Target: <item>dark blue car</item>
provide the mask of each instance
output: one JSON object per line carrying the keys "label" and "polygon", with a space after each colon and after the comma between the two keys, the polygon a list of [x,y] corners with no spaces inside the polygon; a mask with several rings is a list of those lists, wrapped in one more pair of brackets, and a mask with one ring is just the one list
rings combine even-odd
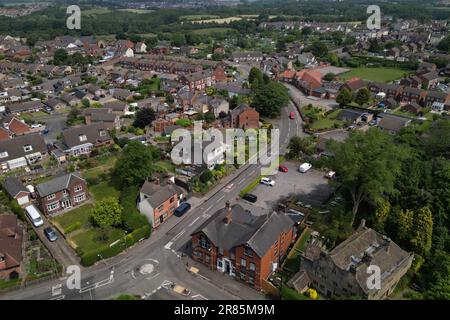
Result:
{"label": "dark blue car", "polygon": [[191,206],[189,203],[185,202],[181,204],[180,205],[174,212],[174,215],[178,217],[180,217],[186,213],[186,212],[190,210]]}

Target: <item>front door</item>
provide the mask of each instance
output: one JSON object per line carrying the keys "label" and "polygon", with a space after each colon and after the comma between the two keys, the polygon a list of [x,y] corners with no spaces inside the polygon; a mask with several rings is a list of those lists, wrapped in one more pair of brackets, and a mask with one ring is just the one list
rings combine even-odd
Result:
{"label": "front door", "polygon": [[230,274],[230,267],[231,269],[230,265],[230,261],[226,260],[225,261],[225,272],[228,274]]}
{"label": "front door", "polygon": [[65,209],[70,208],[71,206],[71,201],[69,200],[64,200],[62,203],[62,207]]}
{"label": "front door", "polygon": [[161,224],[162,223],[164,222],[164,218],[162,214],[159,218]]}

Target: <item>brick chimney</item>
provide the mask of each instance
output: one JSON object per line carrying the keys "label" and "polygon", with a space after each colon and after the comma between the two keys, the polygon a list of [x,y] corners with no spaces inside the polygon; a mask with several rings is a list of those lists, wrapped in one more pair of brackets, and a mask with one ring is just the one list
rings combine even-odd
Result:
{"label": "brick chimney", "polygon": [[232,219],[232,211],[229,200],[227,201],[225,205],[226,210],[226,214],[224,218],[224,221],[227,225],[231,223]]}

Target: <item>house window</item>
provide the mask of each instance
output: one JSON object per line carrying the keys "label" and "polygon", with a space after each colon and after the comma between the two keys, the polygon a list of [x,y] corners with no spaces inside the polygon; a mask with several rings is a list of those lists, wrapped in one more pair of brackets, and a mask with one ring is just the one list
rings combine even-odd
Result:
{"label": "house window", "polygon": [[253,255],[253,251],[248,247],[244,247],[244,255],[249,256],[247,257],[252,257]]}
{"label": "house window", "polygon": [[254,285],[254,277],[249,275],[249,276],[248,280],[249,284]]}
{"label": "house window", "polygon": [[82,186],[81,185],[77,185],[74,189],[75,192],[78,192],[82,191]]}
{"label": "house window", "polygon": [[66,189],[63,190],[63,195],[66,196],[67,196],[68,193]]}
{"label": "house window", "polygon": [[53,211],[59,208],[59,202],[53,202],[55,203],[48,204],[47,207],[48,211]]}
{"label": "house window", "polygon": [[82,142],[87,141],[87,136],[85,135],[79,135],[79,140]]}
{"label": "house window", "polygon": [[47,200],[52,200],[56,198],[56,195],[55,194],[51,194],[47,196]]}
{"label": "house window", "polygon": [[245,259],[241,259],[241,265],[244,269],[246,266],[246,260]]}
{"label": "house window", "polygon": [[74,200],[76,203],[84,201],[86,198],[85,194],[83,194],[76,196],[74,199]]}
{"label": "house window", "polygon": [[240,279],[245,281],[246,279],[246,275],[245,271],[241,271],[240,275]]}
{"label": "house window", "polygon": [[0,152],[0,158],[4,158],[8,157],[8,152],[4,151],[6,152]]}
{"label": "house window", "polygon": [[28,144],[26,146],[25,144],[23,148],[25,152],[29,152],[33,150],[32,146]]}
{"label": "house window", "polygon": [[211,257],[209,255],[205,255],[205,262],[208,263],[211,261]]}
{"label": "house window", "polygon": [[162,211],[163,209],[163,205],[160,205],[157,209],[158,211]]}
{"label": "house window", "polygon": [[209,245],[207,240],[206,238],[202,236],[200,239],[200,246],[205,249],[209,249]]}
{"label": "house window", "polygon": [[219,254],[222,255],[224,254],[224,252],[223,248],[219,248]]}
{"label": "house window", "polygon": [[175,201],[175,197],[171,197],[173,198],[170,198],[170,203],[173,203]]}
{"label": "house window", "polygon": [[255,265],[254,263],[250,263],[249,267],[250,269],[250,271],[255,271],[256,266]]}
{"label": "house window", "polygon": [[104,130],[100,130],[99,133],[100,136],[102,137],[106,136],[106,131]]}

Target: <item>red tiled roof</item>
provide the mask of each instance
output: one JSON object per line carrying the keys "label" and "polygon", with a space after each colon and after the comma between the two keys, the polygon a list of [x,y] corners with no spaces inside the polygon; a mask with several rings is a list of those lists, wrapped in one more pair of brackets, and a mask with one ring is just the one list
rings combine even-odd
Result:
{"label": "red tiled roof", "polygon": [[14,215],[0,215],[0,254],[4,256],[6,264],[6,269],[15,267],[20,266],[22,258],[22,251],[23,229],[18,223],[17,217]]}
{"label": "red tiled roof", "polygon": [[0,128],[0,141],[11,139],[10,138],[8,131],[2,128]]}
{"label": "red tiled roof", "polygon": [[16,118],[14,118],[10,121],[9,126],[9,131],[15,134],[22,134],[26,133],[30,131],[30,129],[27,124],[26,124],[22,122]]}

